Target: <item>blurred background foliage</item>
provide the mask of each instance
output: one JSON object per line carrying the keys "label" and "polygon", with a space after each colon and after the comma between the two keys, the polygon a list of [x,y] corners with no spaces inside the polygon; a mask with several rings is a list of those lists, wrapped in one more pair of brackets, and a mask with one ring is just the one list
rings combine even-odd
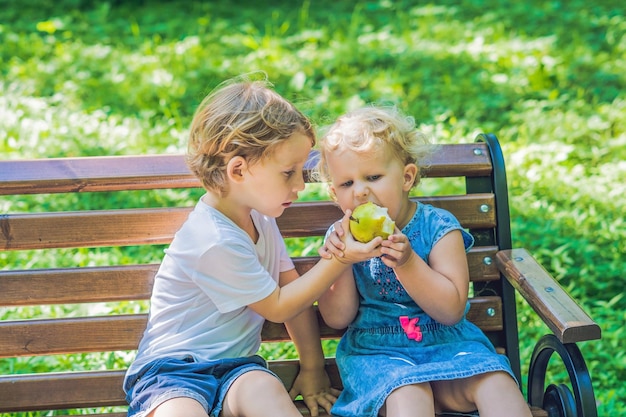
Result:
{"label": "blurred background foliage", "polygon": [[[173,1],[0,0],[0,152],[3,158],[23,158],[184,152],[187,127],[198,103],[217,83],[240,74],[263,69],[280,93],[292,100],[321,128],[343,112],[366,103],[395,104],[414,117],[419,125],[440,143],[473,141],[478,132],[493,132],[500,138],[507,163],[514,245],[529,248],[603,328],[603,339],[581,344],[592,374],[601,416],[626,414],[625,296],[626,128],[626,7],[621,0],[504,1],[488,0],[392,1],[388,0],[328,1]],[[62,252],[43,258],[0,253],[0,267],[99,264],[111,256],[157,263],[160,255],[132,248],[117,255],[86,251]],[[105,193],[68,201],[48,200],[40,196],[0,200],[0,212],[61,210],[83,205],[116,204]],[[521,358],[529,358],[535,339],[548,330],[520,300]],[[194,200],[197,194],[192,191],[146,197],[139,193],[129,198],[137,205]],[[25,364],[0,362],[2,373],[24,367],[55,366],[51,358]],[[264,353],[269,356],[289,355],[290,350],[281,344]],[[33,311],[0,311],[0,316],[33,315]],[[124,366],[127,357],[104,359],[111,366]],[[309,241],[302,250],[316,249]],[[74,361],[94,360],[88,355]],[[304,198],[316,198],[314,190]]]}

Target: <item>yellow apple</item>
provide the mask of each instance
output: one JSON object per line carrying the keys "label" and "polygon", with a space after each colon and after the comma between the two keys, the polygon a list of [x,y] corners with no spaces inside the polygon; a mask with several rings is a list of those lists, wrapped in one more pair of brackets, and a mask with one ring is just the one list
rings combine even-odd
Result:
{"label": "yellow apple", "polygon": [[366,243],[379,236],[385,239],[394,232],[395,222],[389,217],[387,208],[379,206],[371,202],[367,202],[356,207],[352,213],[350,220],[350,232],[356,240],[361,242]]}

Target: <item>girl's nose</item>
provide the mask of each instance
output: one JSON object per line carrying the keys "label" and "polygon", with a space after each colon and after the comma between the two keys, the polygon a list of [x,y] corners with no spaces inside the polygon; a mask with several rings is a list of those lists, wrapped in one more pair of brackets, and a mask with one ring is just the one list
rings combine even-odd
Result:
{"label": "girl's nose", "polygon": [[355,185],[355,194],[358,199],[361,200],[369,195],[369,188],[364,184],[359,184]]}

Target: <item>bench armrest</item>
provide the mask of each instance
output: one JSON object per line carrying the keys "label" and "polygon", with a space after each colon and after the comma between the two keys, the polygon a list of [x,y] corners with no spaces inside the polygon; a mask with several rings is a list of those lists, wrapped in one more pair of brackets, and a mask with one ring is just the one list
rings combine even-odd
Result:
{"label": "bench armrest", "polygon": [[535,311],[543,320],[558,339],[564,344],[597,339],[601,338],[601,329],[582,309],[559,284],[537,261],[527,250],[523,249],[501,250],[496,255],[496,264],[499,270],[509,282],[525,299]]}

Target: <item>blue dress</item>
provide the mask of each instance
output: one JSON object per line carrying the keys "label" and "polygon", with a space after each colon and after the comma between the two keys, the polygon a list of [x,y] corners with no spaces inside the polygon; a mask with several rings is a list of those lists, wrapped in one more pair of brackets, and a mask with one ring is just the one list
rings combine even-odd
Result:
{"label": "blue dress", "polygon": [[[332,410],[332,416],[359,417],[376,417],[389,394],[400,386],[438,380],[446,380],[464,378],[488,372],[506,371],[514,378],[507,357],[497,353],[489,340],[480,329],[465,318],[451,326],[440,324],[426,314],[410,297],[396,278],[392,269],[384,265],[379,257],[352,266],[360,298],[360,306],[356,317],[342,337],[336,352],[337,362],[344,388]],[[453,230],[460,230],[467,250],[474,244],[473,237],[463,229],[457,219],[445,210],[419,203],[416,212],[402,232],[408,237],[415,252],[426,262],[434,245],[446,234]],[[465,313],[469,310],[468,302]]]}

